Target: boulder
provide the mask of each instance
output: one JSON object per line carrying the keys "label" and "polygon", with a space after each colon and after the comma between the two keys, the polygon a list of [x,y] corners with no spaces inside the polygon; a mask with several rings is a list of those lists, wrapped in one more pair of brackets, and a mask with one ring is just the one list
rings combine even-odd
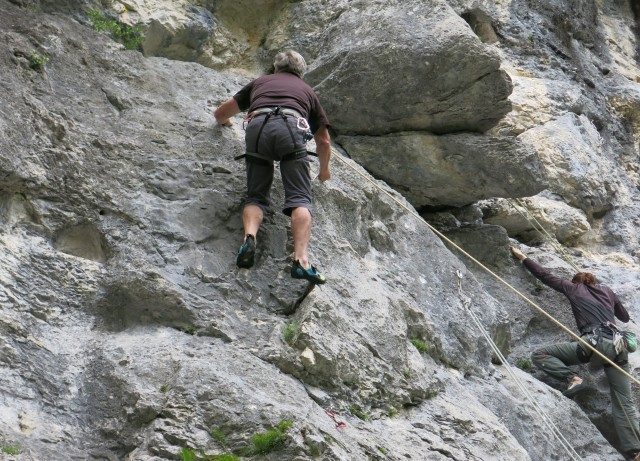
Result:
{"label": "boulder", "polygon": [[313,61],[306,78],[319,94],[337,131],[342,134],[379,135],[386,133],[417,130],[435,133],[448,133],[462,131],[485,131],[497,123],[512,108],[508,98],[513,88],[509,77],[500,67],[500,59],[496,52],[482,43],[466,24],[443,0],[430,0],[426,2],[360,2],[345,10],[325,29],[321,37],[324,46],[321,52]]}
{"label": "boulder", "polygon": [[518,136],[520,140],[534,147],[537,151],[549,182],[549,190],[562,198],[566,203],[585,212],[589,216],[600,216],[613,208],[614,199],[620,186],[616,173],[615,164],[607,156],[602,155],[603,141],[597,129],[586,116],[569,113],[554,120],[525,132]]}
{"label": "boulder", "polygon": [[575,244],[579,238],[591,229],[586,214],[581,210],[574,208],[559,200],[550,199],[540,195],[518,201],[499,199],[495,199],[483,201],[479,204],[483,211],[483,219],[485,223],[498,225],[504,227],[510,236],[527,239],[545,240],[550,237],[563,244]]}
{"label": "boulder", "polygon": [[355,161],[363,165],[371,174],[384,180],[405,195],[412,205],[418,208],[425,206],[451,206],[460,207],[489,197],[517,197],[534,195],[544,189],[546,185],[538,158],[530,147],[514,138],[506,137],[494,137],[466,134],[436,136],[426,133],[405,132],[386,136],[341,136],[336,139]]}

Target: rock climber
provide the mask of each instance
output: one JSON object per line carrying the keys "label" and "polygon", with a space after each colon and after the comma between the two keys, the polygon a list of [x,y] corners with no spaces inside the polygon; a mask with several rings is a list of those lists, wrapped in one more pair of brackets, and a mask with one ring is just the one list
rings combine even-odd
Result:
{"label": "rock climber", "polygon": [[291,277],[298,279],[305,279],[312,283],[319,284],[325,283],[326,279],[309,261],[308,250],[312,224],[311,172],[305,143],[313,137],[320,165],[318,179],[323,182],[331,178],[329,163],[331,152],[331,143],[328,118],[315,92],[303,79],[307,64],[300,54],[290,49],[275,55],[273,74],[262,76],[250,82],[215,110],[214,115],[218,124],[232,126],[230,117],[248,109],[245,134],[246,150],[247,197],[242,212],[244,239],[237,256],[237,267],[248,268],[253,266],[255,257],[258,231],[270,204],[270,193],[274,172],[274,161],[279,161],[285,195],[283,213],[290,217],[294,244],[294,260],[291,270]]}
{"label": "rock climber", "polygon": [[[598,283],[594,274],[579,271],[571,280],[559,278],[517,249],[512,246],[511,251],[514,256],[523,263],[525,268],[546,285],[566,296],[571,306],[581,337],[599,352],[623,369],[628,372],[628,352],[617,353],[613,339],[617,330],[614,317],[626,323],[631,318],[614,291]],[[532,353],[532,362],[548,374],[556,378],[568,381],[568,388],[562,393],[569,398],[586,388],[586,384],[571,366],[587,363],[603,366],[609,383],[612,406],[612,414],[621,450],[628,460],[640,461],[640,429],[638,425],[638,415],[631,396],[630,381],[626,375],[581,342],[573,341],[546,346]]]}

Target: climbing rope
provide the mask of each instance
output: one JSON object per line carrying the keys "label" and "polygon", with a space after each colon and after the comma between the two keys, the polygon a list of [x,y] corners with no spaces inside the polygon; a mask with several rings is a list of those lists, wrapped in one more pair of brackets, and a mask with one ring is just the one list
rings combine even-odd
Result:
{"label": "climbing rope", "polygon": [[[534,229],[545,236],[549,244],[557,251],[560,256],[574,268],[576,272],[582,272],[569,255],[560,244],[556,238],[552,237],[544,227],[530,212],[528,206],[519,199],[513,199],[521,208],[516,207],[512,201],[508,201],[514,209],[530,223]],[[627,412],[625,405],[623,405],[619,392],[612,388],[613,393],[631,429],[636,440],[640,443],[640,434],[638,434],[637,425],[633,423],[633,419]],[[630,320],[635,324],[635,322],[631,318]]]}
{"label": "climbing rope", "polygon": [[[535,230],[545,236],[548,242],[558,253],[562,258],[574,268],[576,272],[582,272],[562,246],[546,229],[529,211],[528,206],[519,199],[513,199],[522,209],[519,208],[514,205],[513,201],[509,200],[508,201],[513,208],[530,223]],[[524,212],[521,210],[524,209]]]}
{"label": "climbing rope", "polygon": [[591,345],[530,299],[463,249],[431,225],[425,220],[414,210],[410,208],[390,193],[382,188],[378,183],[360,171],[348,162],[332,146],[331,151],[338,160],[372,185],[379,191],[391,199],[399,206],[418,220],[443,240],[500,282],[566,332],[587,348],[600,357],[606,362],[614,367],[640,386],[640,381],[603,354]]}
{"label": "climbing rope", "polygon": [[529,391],[521,382],[515,373],[512,366],[508,362],[503,354],[488,333],[477,316],[471,309],[471,299],[462,292],[462,283],[463,275],[458,269],[456,275],[458,279],[458,294],[465,309],[489,344],[491,348],[503,365],[504,364],[509,375],[547,426],[552,432],[569,455],[573,461],[582,459],[569,442],[564,436],[562,432],[549,417],[535,400]]}

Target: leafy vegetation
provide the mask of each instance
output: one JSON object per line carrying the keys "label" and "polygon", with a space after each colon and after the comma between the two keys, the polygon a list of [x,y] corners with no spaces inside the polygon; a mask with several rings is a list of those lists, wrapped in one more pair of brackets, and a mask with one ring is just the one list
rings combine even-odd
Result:
{"label": "leafy vegetation", "polygon": [[420,353],[425,353],[429,351],[429,348],[426,342],[422,340],[417,338],[414,338],[410,340],[411,344],[413,344]]}
{"label": "leafy vegetation", "polygon": [[239,461],[239,457],[233,454],[227,453],[216,455],[200,455],[196,453],[193,449],[187,448],[182,448],[180,453],[182,461]]}
{"label": "leafy vegetation", "polygon": [[29,64],[31,68],[40,71],[44,69],[45,64],[49,61],[49,57],[45,54],[41,54],[34,49],[29,57]]}
{"label": "leafy vegetation", "polygon": [[349,407],[349,412],[350,410],[351,414],[364,421],[365,421],[369,420],[370,416],[363,410],[358,406],[354,405],[353,405]]}
{"label": "leafy vegetation", "polygon": [[284,341],[288,344],[291,345],[294,343],[300,331],[300,324],[297,322],[290,322],[282,327],[282,332]]}
{"label": "leafy vegetation", "polygon": [[0,452],[5,454],[12,455],[19,455],[21,452],[21,448],[19,445],[15,444],[7,444],[4,441],[0,447]]}
{"label": "leafy vegetation", "polygon": [[532,370],[533,368],[531,360],[527,359],[518,359],[514,362],[516,366],[524,371],[528,372]]}
{"label": "leafy vegetation", "polygon": [[101,11],[93,9],[88,12],[94,30],[99,31],[108,31],[113,39],[123,44],[127,50],[140,50],[143,37],[142,32],[143,30],[141,25],[137,24],[133,26],[117,21],[119,20],[107,18]]}
{"label": "leafy vegetation", "polygon": [[283,447],[286,441],[286,433],[293,424],[293,422],[284,420],[280,422],[277,427],[269,431],[252,436],[251,441],[253,446],[250,454],[267,454]]}
{"label": "leafy vegetation", "polygon": [[210,429],[209,433],[213,439],[215,439],[218,443],[220,445],[224,447],[227,445],[226,437],[223,431],[219,429]]}
{"label": "leafy vegetation", "polygon": [[180,454],[182,461],[195,461],[197,456],[194,450],[187,448],[182,447]]}

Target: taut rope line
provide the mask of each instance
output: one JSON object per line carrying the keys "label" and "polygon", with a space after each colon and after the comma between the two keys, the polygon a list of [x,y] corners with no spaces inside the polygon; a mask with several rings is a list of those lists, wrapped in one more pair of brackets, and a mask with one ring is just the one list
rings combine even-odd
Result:
{"label": "taut rope line", "polygon": [[466,310],[478,328],[489,344],[491,348],[504,365],[508,374],[513,380],[518,388],[525,396],[534,409],[553,433],[562,446],[568,453],[572,460],[583,460],[580,456],[569,442],[564,436],[561,431],[535,400],[531,394],[514,372],[511,366],[504,355],[500,350],[482,324],[480,320],[470,308],[471,300],[468,296],[464,295],[462,289],[462,273],[457,269],[456,274],[458,278],[458,288],[459,296]]}
{"label": "taut rope line", "polygon": [[468,258],[511,290],[517,295],[544,315],[550,320],[567,332],[579,342],[598,355],[605,361],[628,377],[634,382],[640,386],[640,381],[596,349],[542,308],[533,301],[528,298],[518,290],[479,261],[439,231],[432,226],[425,220],[414,210],[412,210],[370,178],[351,165],[332,147],[331,151],[340,162],[345,165],[372,185],[417,219],[443,240],[453,247]]}
{"label": "taut rope line", "polygon": [[556,239],[552,237],[544,227],[529,211],[527,206],[519,199],[515,199],[516,203],[526,211],[524,213],[514,205],[512,201],[508,200],[512,207],[532,225],[535,230],[545,235],[548,241],[552,246],[561,256],[567,262],[578,272],[582,272],[573,261],[566,251],[562,247]]}

